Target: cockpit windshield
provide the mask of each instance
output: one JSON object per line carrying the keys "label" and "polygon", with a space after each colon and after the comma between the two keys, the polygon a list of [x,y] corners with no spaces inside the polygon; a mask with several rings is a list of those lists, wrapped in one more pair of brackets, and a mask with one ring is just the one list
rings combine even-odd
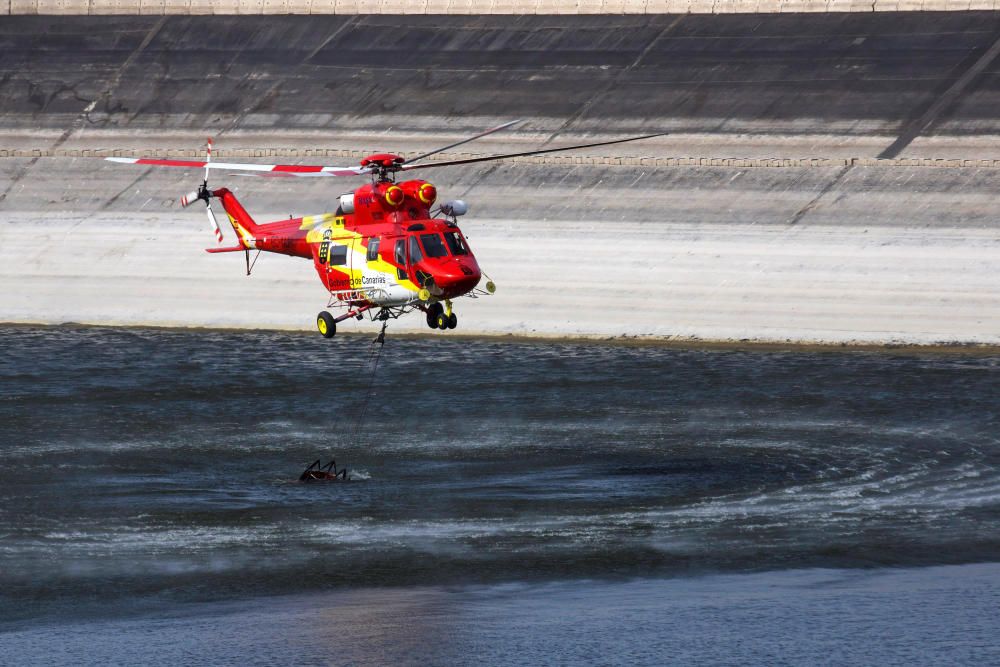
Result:
{"label": "cockpit windshield", "polygon": [[456,231],[446,232],[444,236],[453,255],[467,255],[469,252],[464,240],[459,232]]}
{"label": "cockpit windshield", "polygon": [[448,252],[438,233],[428,233],[420,236],[426,255],[433,258],[447,256]]}

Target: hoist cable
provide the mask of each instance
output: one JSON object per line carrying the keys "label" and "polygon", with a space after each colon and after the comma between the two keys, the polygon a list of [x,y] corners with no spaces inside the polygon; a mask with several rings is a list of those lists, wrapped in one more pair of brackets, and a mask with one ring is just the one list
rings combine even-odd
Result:
{"label": "hoist cable", "polygon": [[[355,426],[352,442],[358,439],[368,409],[368,405],[371,401],[376,373],[384,346],[384,335],[388,324],[387,320],[383,322],[382,329],[378,337],[372,342],[369,355],[368,362],[372,367],[367,389],[365,395],[361,408],[361,411]],[[376,348],[376,342],[379,346]]]}

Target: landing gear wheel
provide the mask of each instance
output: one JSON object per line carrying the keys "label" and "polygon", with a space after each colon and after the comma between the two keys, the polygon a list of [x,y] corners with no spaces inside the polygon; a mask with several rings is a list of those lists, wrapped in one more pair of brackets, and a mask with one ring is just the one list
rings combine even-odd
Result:
{"label": "landing gear wheel", "polygon": [[455,313],[452,313],[449,317],[448,315],[447,328],[450,329],[455,329],[457,326],[457,317]]}
{"label": "landing gear wheel", "polygon": [[435,303],[428,307],[426,314],[426,321],[429,328],[438,328],[438,318],[443,312],[443,308],[440,303]]}
{"label": "landing gear wheel", "polygon": [[317,315],[317,330],[326,338],[331,338],[335,336],[336,332],[336,323],[332,315],[329,312],[323,311]]}
{"label": "landing gear wheel", "polygon": [[448,327],[449,318],[442,310],[437,316],[436,321],[436,325],[438,329],[442,330],[446,330]]}

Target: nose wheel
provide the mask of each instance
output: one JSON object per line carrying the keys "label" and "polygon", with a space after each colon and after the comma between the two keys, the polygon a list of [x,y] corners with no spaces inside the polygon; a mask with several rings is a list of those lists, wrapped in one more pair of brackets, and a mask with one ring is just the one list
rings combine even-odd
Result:
{"label": "nose wheel", "polygon": [[438,328],[438,320],[439,316],[443,315],[443,306],[439,303],[433,303],[426,310],[426,322],[428,327],[433,329]]}
{"label": "nose wheel", "polygon": [[447,312],[441,303],[435,303],[427,308],[426,320],[429,328],[442,330],[453,329],[457,328],[457,317],[454,312],[450,312],[450,304]]}

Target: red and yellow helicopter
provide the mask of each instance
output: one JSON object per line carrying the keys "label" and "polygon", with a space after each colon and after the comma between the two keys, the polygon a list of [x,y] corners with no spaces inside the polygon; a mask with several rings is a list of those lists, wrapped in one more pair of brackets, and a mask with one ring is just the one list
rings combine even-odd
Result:
{"label": "red and yellow helicopter", "polygon": [[[330,296],[326,308],[345,311],[336,317],[325,309],[317,317],[317,329],[326,338],[334,337],[338,323],[351,318],[362,319],[367,312],[372,319],[387,322],[413,310],[424,311],[429,328],[454,329],[458,324],[452,301],[464,295],[473,297],[494,293],[495,285],[489,280],[479,288],[483,274],[456,220],[469,209],[461,199],[437,204],[438,194],[434,184],[418,179],[397,182],[397,174],[411,170],[460,165],[629,142],[660,136],[664,133],[562,147],[445,161],[420,162],[428,157],[504,129],[521,121],[511,121],[466,139],[411,158],[385,153],[366,156],[357,167],[228,163],[211,161],[212,140],[208,139],[205,161],[109,157],[108,161],[142,165],[206,169],[201,188],[180,199],[183,207],[203,200],[209,222],[220,245],[224,238],[210,203],[219,199],[237,236],[238,245],[206,249],[208,253],[245,252],[249,274],[251,249],[311,259]],[[228,188],[209,189],[208,182],[210,169],[256,172],[272,176],[323,177],[370,177],[371,182],[339,197],[337,211],[262,224],[256,223]]]}

